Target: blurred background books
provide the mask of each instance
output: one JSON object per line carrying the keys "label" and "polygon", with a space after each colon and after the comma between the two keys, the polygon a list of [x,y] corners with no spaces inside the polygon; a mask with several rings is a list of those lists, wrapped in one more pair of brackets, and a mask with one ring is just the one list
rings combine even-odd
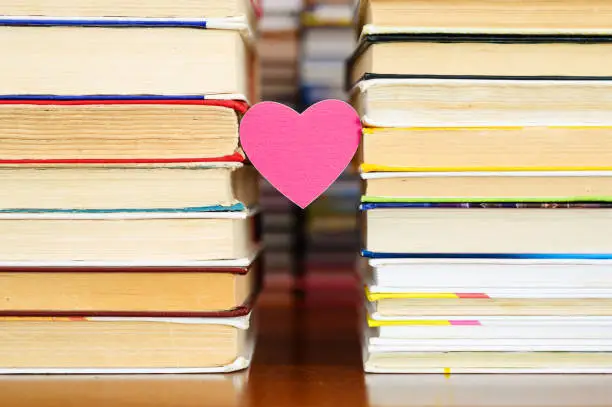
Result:
{"label": "blurred background books", "polygon": [[[348,99],[344,88],[345,64],[356,43],[356,36],[353,26],[355,2],[351,0],[262,0],[264,14],[260,26],[259,50],[261,58],[262,100],[280,102],[301,111],[324,99]],[[293,284],[300,293],[305,288],[319,288],[308,292],[326,295],[324,291],[335,291],[339,285],[353,292],[356,285],[354,268],[359,239],[356,216],[360,191],[359,175],[349,168],[331,188],[303,212],[264,181],[262,188],[262,207],[265,214],[263,239],[266,245],[267,288],[284,289]]]}

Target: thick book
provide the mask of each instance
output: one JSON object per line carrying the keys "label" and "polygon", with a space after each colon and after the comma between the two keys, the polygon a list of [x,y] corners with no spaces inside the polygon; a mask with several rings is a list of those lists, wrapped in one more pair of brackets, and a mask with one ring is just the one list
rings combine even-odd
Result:
{"label": "thick book", "polygon": [[40,315],[61,316],[114,316],[185,317],[234,317],[248,314],[261,284],[261,267],[255,251],[247,261],[247,265],[242,261],[215,261],[201,262],[199,266],[167,267],[134,267],[83,267],[76,265],[69,267],[17,267],[5,268],[0,274],[0,294],[5,301],[0,310],[0,314],[16,316]]}
{"label": "thick book", "polygon": [[[244,400],[249,378],[249,372],[245,371],[229,375],[221,374],[195,375],[103,375],[74,375],[67,377],[63,375],[42,375],[38,376],[24,375],[4,376],[0,382],[0,391],[6,404],[13,406],[23,405],[25,399],[31,405],[49,405],[66,406],[71,404],[85,402],[92,407],[101,407],[110,404],[131,404],[139,406],[155,405],[159,407],[169,407],[174,404],[186,407],[194,407],[202,404],[203,400],[211,406],[238,407]],[[75,388],[79,389],[77,394]]]}
{"label": "thick book", "polygon": [[361,0],[357,23],[359,31],[365,34],[374,33],[403,33],[407,32],[452,33],[462,34],[467,33],[488,34],[495,33],[514,34],[518,33],[543,34],[607,34],[612,32],[612,6],[607,0],[552,0],[535,2],[504,0],[491,1],[471,0],[437,1],[405,0]]}
{"label": "thick book", "polygon": [[0,265],[4,267],[46,267],[79,266],[88,267],[97,265],[130,267],[135,265],[146,266],[193,266],[207,260],[232,260],[248,258],[254,250],[258,237],[256,209],[241,212],[157,211],[146,211],[140,212],[120,211],[72,213],[34,212],[12,212],[0,214]]}
{"label": "thick book", "polygon": [[612,224],[612,207],[610,203],[502,203],[385,203],[363,204],[367,226],[365,237],[365,257],[450,258],[507,258],[612,259],[612,245],[607,236]]}
{"label": "thick book", "polygon": [[527,171],[563,171],[612,170],[612,127],[587,126],[583,127],[526,127],[515,126],[511,127],[456,128],[446,127],[420,128],[366,128],[363,132],[361,161],[361,170],[365,172],[386,172],[397,171],[412,172]]}
{"label": "thick book", "polygon": [[524,35],[469,35],[419,34],[399,34],[365,35],[349,61],[349,85],[354,85],[363,78],[373,75],[392,78],[398,76],[427,77],[450,77],[463,78],[486,77],[555,79],[560,78],[588,78],[611,79],[612,75],[605,67],[612,64],[612,58],[609,52],[612,48],[612,36]]}
{"label": "thick book", "polygon": [[111,28],[85,25],[79,26],[54,25],[47,27],[17,26],[3,25],[0,20],[0,35],[4,40],[0,45],[4,66],[0,84],[3,95],[60,95],[69,96],[92,95],[149,95],[158,96],[205,95],[214,99],[248,99],[256,102],[258,96],[255,58],[252,44],[237,30],[186,29],[182,27],[159,27],[155,29],[137,24]]}
{"label": "thick book", "polygon": [[427,203],[432,202],[445,203],[528,203],[551,202],[565,203],[608,202],[612,200],[612,171],[563,171],[550,168],[545,171],[533,171],[523,168],[497,170],[498,168],[480,168],[476,171],[465,168],[431,168],[425,171],[409,168],[404,172],[375,172],[389,169],[365,164],[361,170],[372,171],[360,174],[364,180],[365,195],[361,197],[363,202],[379,203]]}
{"label": "thick book", "polygon": [[241,317],[225,318],[203,318],[99,317],[93,316],[71,317],[0,317],[0,374],[46,374],[197,373],[231,372],[247,368],[250,363],[252,348],[252,335],[250,331],[250,314]]}
{"label": "thick book", "polygon": [[366,126],[375,127],[507,127],[544,126],[612,126],[612,116],[608,113],[612,107],[612,100],[609,96],[612,89],[612,80],[600,80],[578,79],[564,80],[487,78],[418,78],[407,76],[390,78],[370,75],[367,80],[360,81],[353,90],[352,102]]}
{"label": "thick book", "polygon": [[244,101],[210,99],[204,96],[181,95],[168,97],[160,96],[76,96],[6,95],[0,97],[0,142],[4,147],[0,153],[0,164],[15,163],[78,162],[97,161],[120,162],[165,160],[170,161],[233,161],[239,158],[238,133],[239,120],[249,107]]}
{"label": "thick book", "polygon": [[187,213],[209,211],[243,211],[257,206],[259,179],[257,172],[252,166],[236,162],[219,162],[168,160],[169,162],[150,160],[135,161],[126,160],[122,163],[102,160],[88,160],[40,161],[5,164],[0,160],[0,213],[62,213],[73,214],[127,212],[133,213],[164,212]]}

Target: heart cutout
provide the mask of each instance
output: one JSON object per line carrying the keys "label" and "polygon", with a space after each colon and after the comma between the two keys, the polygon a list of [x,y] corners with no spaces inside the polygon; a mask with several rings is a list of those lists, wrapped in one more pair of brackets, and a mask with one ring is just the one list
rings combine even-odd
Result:
{"label": "heart cutout", "polygon": [[242,147],[251,162],[264,178],[286,197],[303,209],[326,191],[348,166],[357,150],[361,139],[362,127],[359,116],[351,106],[339,100],[327,100],[315,104],[301,114],[286,106],[275,102],[262,102],[251,108],[242,119],[240,126],[240,139]]}

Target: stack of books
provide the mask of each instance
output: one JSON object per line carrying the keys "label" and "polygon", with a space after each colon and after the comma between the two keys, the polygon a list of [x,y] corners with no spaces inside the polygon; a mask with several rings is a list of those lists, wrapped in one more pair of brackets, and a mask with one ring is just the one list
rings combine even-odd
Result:
{"label": "stack of books", "polygon": [[302,28],[300,70],[301,92],[301,102],[306,107],[322,100],[329,99],[347,99],[343,84],[346,60],[350,55],[355,46],[355,36],[352,24],[352,17],[354,9],[352,0],[310,0],[302,13]]}
{"label": "stack of books", "polygon": [[238,144],[239,120],[250,104],[258,98],[253,31],[257,20],[258,8],[246,0],[214,0],[199,4],[182,0],[124,4],[99,0],[83,2],[65,0],[56,2],[8,1],[0,5],[0,35],[4,66],[0,81],[0,293],[0,373],[67,373],[216,372],[243,369],[249,365],[251,350],[250,313],[258,285],[256,209],[258,176],[245,162]]}
{"label": "stack of books", "polygon": [[361,171],[365,186],[362,207],[366,227],[363,255],[367,260],[367,314],[365,370],[372,372],[437,372],[441,373],[524,372],[568,373],[612,372],[612,167],[612,4],[560,0],[533,3],[456,1],[442,2],[364,0],[359,7],[360,44],[350,62],[348,81],[353,90],[352,100],[366,126],[361,151]]}
{"label": "stack of books", "polygon": [[274,101],[285,104],[293,108],[297,108],[299,76],[298,70],[299,48],[299,16],[302,9],[302,0],[262,0],[263,14],[259,28],[261,34],[258,44],[258,48],[261,60],[262,78],[262,99],[269,101]]}

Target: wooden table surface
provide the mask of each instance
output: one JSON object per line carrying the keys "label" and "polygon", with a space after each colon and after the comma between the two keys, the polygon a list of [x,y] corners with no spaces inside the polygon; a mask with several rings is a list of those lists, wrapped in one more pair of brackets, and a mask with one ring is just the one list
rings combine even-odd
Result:
{"label": "wooden table surface", "polygon": [[139,376],[32,377],[28,376],[0,377],[0,407],[73,407],[141,407],[150,406],[171,407],[238,406],[285,407],[438,406],[492,407],[503,406],[573,406],[577,407],[612,406],[612,376],[549,376],[471,375],[446,377],[439,375],[366,375],[362,374],[357,306],[345,300],[331,307],[329,303],[308,302],[302,306],[293,306],[289,300],[260,305],[257,316],[260,329],[254,362],[249,372],[229,375]]}

